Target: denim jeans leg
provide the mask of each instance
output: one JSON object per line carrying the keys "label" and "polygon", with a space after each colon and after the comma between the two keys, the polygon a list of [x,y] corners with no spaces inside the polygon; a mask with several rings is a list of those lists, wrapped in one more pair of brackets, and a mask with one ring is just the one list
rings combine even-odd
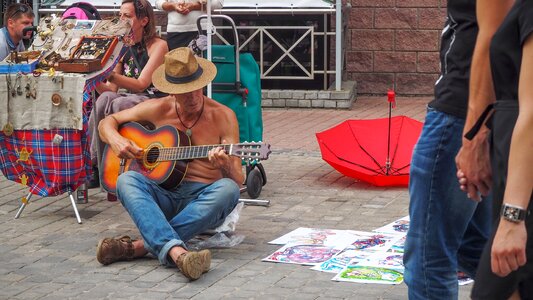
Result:
{"label": "denim jeans leg", "polygon": [[119,176],[117,183],[117,196],[130,215],[142,235],[145,247],[149,252],[158,257],[161,264],[173,266],[173,262],[168,260],[168,253],[172,247],[177,246],[186,247],[184,242],[206,230],[220,225],[237,204],[239,195],[239,187],[233,180],[224,178],[209,184],[194,182],[183,182],[177,189],[169,191],[161,187],[137,172],[129,171]]}
{"label": "denim jeans leg", "polygon": [[128,212],[141,234],[144,241],[144,245],[147,251],[158,257],[161,264],[169,264],[167,258],[168,251],[175,246],[180,246],[185,247],[184,241],[168,222],[181,208],[179,202],[175,201],[171,191],[165,190],[141,174],[132,171],[128,171],[119,176],[117,182],[117,195],[123,205]]}
{"label": "denim jeans leg", "polygon": [[231,212],[237,204],[240,193],[238,185],[232,180],[227,178],[223,178],[209,185],[195,182],[183,182],[178,189],[184,198],[191,199],[181,211],[176,216],[171,219],[169,223],[183,240],[186,241],[198,234],[210,229],[215,228],[220,225]]}
{"label": "denim jeans leg", "polygon": [[[429,108],[421,135],[412,155],[409,186],[410,200],[409,214],[411,219],[406,241],[404,258],[405,272],[405,281],[408,286],[409,299],[458,299],[457,269],[464,269],[470,273],[474,271],[480,256],[484,242],[488,236],[490,223],[486,222],[475,223],[484,217],[490,221],[490,205],[487,201],[479,207],[475,202],[467,198],[465,193],[460,190],[456,177],[455,157],[461,145],[464,120]],[[465,266],[458,266],[458,254],[460,250]],[[472,219],[475,215],[479,219]]]}

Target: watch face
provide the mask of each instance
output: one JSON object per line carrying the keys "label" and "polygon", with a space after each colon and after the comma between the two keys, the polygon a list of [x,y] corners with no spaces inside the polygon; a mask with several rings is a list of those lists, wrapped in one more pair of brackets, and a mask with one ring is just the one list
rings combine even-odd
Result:
{"label": "watch face", "polygon": [[511,207],[507,207],[507,213],[508,217],[512,218],[513,219],[518,220],[519,216],[519,210],[516,208]]}
{"label": "watch face", "polygon": [[506,219],[510,221],[517,222],[521,221],[525,219],[525,210],[521,209],[521,208],[508,205],[504,205],[502,211],[502,216]]}

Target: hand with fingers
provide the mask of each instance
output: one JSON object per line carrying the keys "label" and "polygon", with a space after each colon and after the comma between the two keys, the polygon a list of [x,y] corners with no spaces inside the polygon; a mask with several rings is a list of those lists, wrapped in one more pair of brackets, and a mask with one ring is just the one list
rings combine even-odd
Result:
{"label": "hand with fingers", "polygon": [[461,189],[462,190],[467,193],[468,198],[477,201],[481,201],[481,196],[486,196],[489,194],[492,184],[492,174],[490,160],[489,144],[485,135],[479,134],[473,140],[469,141],[465,140],[456,157],[457,175]]}
{"label": "hand with fingers", "polygon": [[[223,148],[219,146],[209,150],[208,155],[208,159],[209,161],[215,168],[225,170],[231,167],[231,159],[230,157]],[[225,141],[223,141],[224,145]]]}
{"label": "hand with fingers", "polygon": [[499,276],[502,277],[506,276],[513,271],[515,271],[521,266],[525,265],[526,261],[526,248],[527,234],[524,220],[517,223],[507,221],[502,219],[498,227],[493,243],[491,251],[491,268],[494,273]]}
{"label": "hand with fingers", "polygon": [[138,146],[132,141],[121,136],[119,136],[114,140],[109,143],[109,144],[114,153],[120,158],[127,159],[133,159],[142,157],[144,150]]}
{"label": "hand with fingers", "polygon": [[174,4],[174,10],[179,13],[185,15],[186,15],[191,11],[189,5],[189,3],[179,2]]}

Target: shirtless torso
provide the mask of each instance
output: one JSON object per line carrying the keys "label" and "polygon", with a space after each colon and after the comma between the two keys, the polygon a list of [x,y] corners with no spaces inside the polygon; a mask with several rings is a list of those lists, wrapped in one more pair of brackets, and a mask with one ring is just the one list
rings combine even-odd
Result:
{"label": "shirtless torso", "polygon": [[[203,95],[201,89],[190,93],[179,95],[172,95],[163,98],[146,101],[130,109],[119,112],[105,119],[100,123],[99,130],[101,138],[110,145],[114,152],[121,158],[129,158],[138,157],[142,152],[141,148],[119,135],[117,129],[119,124],[131,121],[147,121],[158,127],[165,125],[170,125],[185,133],[189,127],[191,132],[191,145],[210,145],[239,143],[239,131],[237,119],[233,111],[227,107]],[[230,157],[220,148],[215,148],[210,151],[207,159],[195,159],[189,163],[185,180],[207,183],[211,183],[223,177],[231,178],[240,185],[244,179],[240,159],[236,157]]]}

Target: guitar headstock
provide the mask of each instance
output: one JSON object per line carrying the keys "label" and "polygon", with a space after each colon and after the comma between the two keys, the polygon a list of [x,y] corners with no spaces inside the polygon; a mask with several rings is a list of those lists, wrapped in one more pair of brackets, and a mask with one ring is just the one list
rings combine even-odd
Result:
{"label": "guitar headstock", "polygon": [[239,156],[243,161],[247,162],[251,162],[268,159],[269,155],[271,152],[270,147],[272,147],[268,144],[260,142],[246,142],[242,143],[236,144],[231,145],[230,155]]}

